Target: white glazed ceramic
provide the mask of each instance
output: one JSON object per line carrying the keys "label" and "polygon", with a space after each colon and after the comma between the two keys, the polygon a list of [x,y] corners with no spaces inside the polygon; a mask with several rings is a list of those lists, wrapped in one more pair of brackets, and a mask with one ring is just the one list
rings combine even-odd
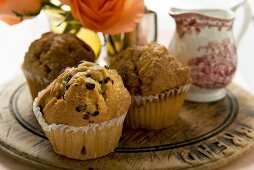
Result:
{"label": "white glazed ceramic", "polygon": [[[236,70],[237,60],[236,44],[238,44],[246,29],[251,16],[251,14],[246,1],[242,0],[230,7],[232,9],[222,8],[197,8],[187,9],[172,7],[169,12],[170,16],[172,16],[176,23],[176,32],[170,44],[169,49],[181,62],[187,65],[192,69],[191,74],[193,81],[192,86],[186,99],[191,101],[200,102],[212,102],[224,98],[226,93],[224,87],[231,82],[232,79]],[[232,30],[234,21],[234,10],[240,6],[244,6],[246,16],[241,30],[236,41],[235,41]]]}

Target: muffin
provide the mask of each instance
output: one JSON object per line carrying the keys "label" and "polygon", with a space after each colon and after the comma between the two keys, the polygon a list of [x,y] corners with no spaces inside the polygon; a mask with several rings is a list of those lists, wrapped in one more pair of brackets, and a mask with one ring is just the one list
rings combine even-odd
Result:
{"label": "muffin", "polygon": [[90,62],[83,62],[75,68],[68,68],[53,81],[46,89],[39,93],[33,104],[33,109],[36,116],[46,135],[53,146],[55,152],[70,158],[82,160],[91,159],[103,156],[113,151],[117,145],[122,132],[122,128],[125,117],[131,103],[131,96],[124,86],[121,78],[115,70],[104,68]]}
{"label": "muffin", "polygon": [[56,34],[51,32],[49,33],[44,33],[40,39],[34,41],[30,46],[28,51],[25,55],[24,64],[23,62],[22,69],[24,74],[27,80],[31,94],[34,99],[38,94],[38,92],[45,88],[60,74],[61,70],[67,67],[71,67],[76,65],[79,61],[83,60],[90,61],[95,61],[95,55],[91,48],[85,43],[79,39],[75,35],[69,34]]}
{"label": "muffin", "polygon": [[151,129],[153,130],[165,128],[173,124],[177,117],[183,104],[186,94],[190,86],[191,80],[190,73],[190,69],[179,62],[174,56],[170,55],[168,51],[164,46],[154,43],[143,46],[136,46],[128,48],[116,56],[109,67],[116,69],[122,78],[125,86],[132,95],[132,103],[126,118],[126,125],[135,129],[142,128]]}

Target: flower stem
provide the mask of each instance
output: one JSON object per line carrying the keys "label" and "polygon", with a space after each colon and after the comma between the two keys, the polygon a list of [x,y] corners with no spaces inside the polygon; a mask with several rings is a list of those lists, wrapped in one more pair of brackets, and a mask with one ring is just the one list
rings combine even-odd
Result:
{"label": "flower stem", "polygon": [[109,37],[109,41],[112,46],[113,49],[115,54],[117,54],[118,53],[114,42],[113,39],[113,38],[110,34]]}

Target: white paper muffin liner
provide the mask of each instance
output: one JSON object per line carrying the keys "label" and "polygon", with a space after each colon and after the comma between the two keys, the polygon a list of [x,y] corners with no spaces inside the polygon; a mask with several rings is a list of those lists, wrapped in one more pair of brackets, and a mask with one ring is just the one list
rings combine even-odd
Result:
{"label": "white paper muffin liner", "polygon": [[145,129],[156,130],[165,128],[173,124],[177,118],[184,101],[187,93],[190,87],[190,83],[186,85],[182,86],[173,89],[167,92],[162,93],[154,95],[146,96],[132,96],[132,103],[130,107],[129,111],[126,117],[126,125],[134,129],[145,128]]}
{"label": "white paper muffin liner", "polygon": [[45,88],[50,84],[50,81],[46,79],[43,77],[33,74],[26,70],[27,69],[22,68],[22,70],[26,78],[29,88],[31,94],[34,100],[35,97],[37,97],[38,93],[39,92]]}
{"label": "white paper muffin liner", "polygon": [[[122,133],[122,129],[124,120],[126,116],[126,114],[121,115],[121,116],[110,120],[99,123],[91,123],[85,126],[77,127],[61,124],[47,124],[42,114],[38,105],[38,96],[33,103],[33,110],[36,117],[43,130],[51,143],[55,152],[59,154],[70,158],[82,160],[93,159],[103,156],[113,151],[117,146]],[[44,95],[42,94],[46,91],[44,90],[38,94],[39,96]]]}

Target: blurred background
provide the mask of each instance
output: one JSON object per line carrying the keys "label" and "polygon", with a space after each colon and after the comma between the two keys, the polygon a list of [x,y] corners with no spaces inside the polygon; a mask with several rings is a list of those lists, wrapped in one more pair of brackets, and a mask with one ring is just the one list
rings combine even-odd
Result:
{"label": "blurred background", "polygon": [[[41,34],[50,30],[49,24],[45,13],[41,12],[39,15],[32,19],[26,20],[17,25],[10,26],[0,21],[0,85],[5,84],[19,74],[20,74],[20,68],[23,61],[25,52],[28,50],[30,43],[41,36]],[[175,30],[175,26],[174,21],[169,17],[168,12],[169,8],[174,5],[186,6],[188,7],[193,6],[198,7],[196,6],[208,5],[215,8],[218,7],[229,7],[234,0],[203,0],[202,3],[193,3],[192,1],[184,0],[145,0],[147,8],[156,12],[158,17],[158,33],[157,42],[162,44],[168,46],[171,38]],[[239,84],[247,90],[254,94],[254,81],[252,73],[254,73],[254,67],[252,66],[254,63],[254,16],[252,16],[252,19],[246,32],[238,48],[238,69],[234,81]],[[243,9],[239,8],[236,13],[236,18],[234,26],[234,31],[236,35],[239,30],[240,26],[243,19]],[[254,0],[249,0],[252,11],[254,11]]]}

